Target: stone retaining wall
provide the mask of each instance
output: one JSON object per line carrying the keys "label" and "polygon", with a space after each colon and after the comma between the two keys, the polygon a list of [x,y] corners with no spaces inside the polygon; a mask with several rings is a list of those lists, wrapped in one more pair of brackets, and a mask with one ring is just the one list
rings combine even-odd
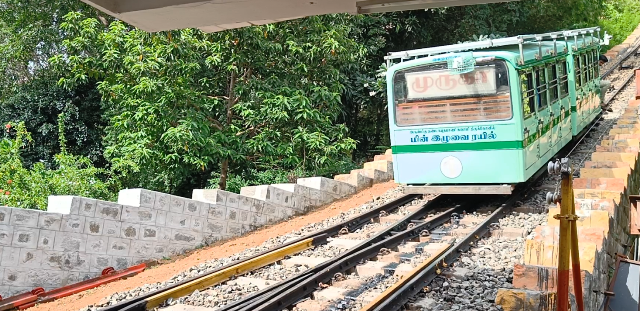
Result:
{"label": "stone retaining wall", "polygon": [[[581,218],[577,221],[578,230],[581,273],[585,310],[598,310],[604,298],[603,293],[607,289],[614,270],[616,254],[629,254],[632,243],[630,232],[630,208],[629,195],[638,194],[640,183],[640,163],[638,159],[640,144],[640,121],[639,114],[640,100],[632,100],[626,110],[591,156],[591,161],[586,161],[580,171],[580,177],[573,182],[576,213]],[[516,289],[501,289],[497,294],[496,303],[501,305],[505,311],[555,311],[555,300],[557,276],[559,221],[552,217],[560,212],[558,207],[551,207],[548,213],[548,224],[535,229],[536,234],[534,240],[527,240],[524,255],[524,264],[514,266],[513,285]],[[570,293],[574,295],[573,282],[571,278],[570,283]]]}
{"label": "stone retaining wall", "polygon": [[613,60],[616,58],[625,54],[629,48],[633,46],[640,37],[640,25],[620,44],[615,46],[608,50],[605,54],[609,59],[609,61]]}
{"label": "stone retaining wall", "polygon": [[49,290],[97,276],[108,266],[119,270],[143,262],[179,254],[211,243],[236,237],[265,225],[272,224],[309,211],[353,194],[376,183],[393,180],[392,155],[389,149],[384,155],[376,156],[375,161],[365,164],[364,168],[334,179],[315,177],[297,179],[297,184],[279,184],[244,187],[240,194],[210,189],[195,189],[190,199],[143,189],[126,189],[120,191],[117,203],[72,196],[49,196],[47,211],[29,210],[0,206],[0,296],[6,297],[41,287]]}

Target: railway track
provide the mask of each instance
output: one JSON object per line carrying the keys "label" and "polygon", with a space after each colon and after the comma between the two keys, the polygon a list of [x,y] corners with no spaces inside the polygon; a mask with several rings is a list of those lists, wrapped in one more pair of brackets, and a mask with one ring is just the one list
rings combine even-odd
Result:
{"label": "railway track", "polygon": [[[276,249],[266,251],[248,258],[234,262],[204,274],[177,283],[172,285],[99,310],[146,310],[169,303],[194,292],[223,282],[232,278],[236,282],[250,282],[256,279],[236,279],[239,274],[256,275],[263,271],[288,265],[305,266],[300,264],[301,256],[318,248],[330,249],[334,251],[334,255],[350,253],[377,239],[385,234],[402,226],[406,226],[413,221],[430,216],[437,212],[433,207],[435,203],[443,201],[444,197],[421,203],[421,195],[404,195],[390,202],[361,214],[343,222],[286,243]],[[279,279],[271,277],[264,280],[259,285],[264,286]],[[304,260],[318,263],[322,258]],[[291,275],[284,275],[280,278],[286,278]],[[281,260],[288,256],[288,260]]]}
{"label": "railway track", "polygon": [[[529,186],[540,182],[545,171],[541,170],[524,186],[500,202],[483,197],[473,197],[457,202],[450,196],[440,195],[422,204],[401,208],[420,198],[416,195],[406,195],[347,221],[284,244],[280,247],[233,263],[175,284],[99,310],[133,310],[170,309],[176,305],[204,299],[202,293],[250,285],[252,293],[222,295],[221,304],[211,305],[212,310],[228,311],[243,310],[372,310],[398,310],[404,308],[416,309],[414,302],[424,299],[415,295],[433,290],[432,281],[445,269],[455,265],[459,255],[471,249],[523,198],[531,195]],[[605,100],[609,107],[633,78],[633,70],[640,65],[640,58],[636,57],[640,44],[639,42],[600,76],[611,80],[613,90]],[[602,123],[603,113],[574,143],[569,145],[559,154],[566,156]],[[282,266],[297,267],[296,274],[287,273],[274,277]],[[317,256],[316,249],[330,256]],[[481,202],[489,204],[478,209]]]}

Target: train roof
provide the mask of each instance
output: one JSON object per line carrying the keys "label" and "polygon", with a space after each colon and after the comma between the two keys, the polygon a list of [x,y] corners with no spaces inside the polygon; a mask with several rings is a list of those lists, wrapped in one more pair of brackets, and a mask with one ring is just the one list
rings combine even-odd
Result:
{"label": "train roof", "polygon": [[[527,63],[538,60],[536,57],[540,52],[542,50],[543,57],[552,56],[554,51],[554,41],[541,41],[540,44],[536,43],[526,43],[522,44],[522,48],[524,57],[524,62]],[[557,55],[566,55],[577,46],[578,51],[587,48],[598,42],[598,38],[585,36],[585,38],[579,38],[575,41],[559,40],[555,42],[555,50],[557,50]],[[507,46],[484,49],[478,49],[470,51],[471,52],[489,53],[493,52],[495,53],[499,52],[509,54],[515,61],[520,56],[520,47],[517,45],[510,45],[512,46]]]}
{"label": "train roof", "polygon": [[527,35],[474,42],[470,42],[444,46],[390,53],[385,59],[389,61],[394,59],[398,59],[402,62],[406,60],[428,57],[450,55],[454,53],[469,52],[485,54],[493,54],[496,56],[503,57],[522,65],[539,61],[538,53],[542,52],[542,58],[547,58],[554,55],[554,50],[557,51],[557,55],[565,55],[569,53],[573,50],[581,50],[586,48],[598,46],[600,43],[598,27],[594,27],[569,31],[532,35]]}

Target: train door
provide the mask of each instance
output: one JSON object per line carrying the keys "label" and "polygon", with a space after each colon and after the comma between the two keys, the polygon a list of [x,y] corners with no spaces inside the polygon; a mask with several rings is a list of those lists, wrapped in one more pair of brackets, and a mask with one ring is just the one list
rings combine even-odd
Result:
{"label": "train door", "polygon": [[560,101],[561,105],[560,110],[559,132],[562,137],[562,143],[558,147],[558,151],[567,143],[572,139],[571,116],[571,100],[569,94],[569,88],[568,63],[566,59],[558,62],[557,67],[559,79]]}
{"label": "train door", "polygon": [[550,149],[554,155],[560,149],[562,136],[560,122],[560,114],[562,113],[561,109],[562,105],[559,99],[559,79],[557,65],[556,63],[549,63],[546,68],[548,80],[548,88],[550,107],[549,113],[550,133]]}
{"label": "train door", "polygon": [[593,100],[592,95],[594,90],[593,85],[591,69],[591,55],[590,57],[591,51],[587,51],[586,53],[582,54],[581,59],[582,63],[583,83],[583,95],[584,99],[583,122],[588,123],[590,120],[590,116],[593,110]]}
{"label": "train door", "polygon": [[551,139],[551,130],[550,113],[551,109],[549,104],[546,66],[535,67],[534,70],[536,97],[535,95],[537,110],[537,128],[539,140],[538,148],[541,159],[545,159],[552,148]]}
{"label": "train door", "polygon": [[585,104],[586,100],[585,87],[585,76],[586,72],[583,58],[583,54],[579,54],[574,56],[575,79],[576,99],[576,105],[577,129],[579,133],[585,126],[584,122],[585,118]]}
{"label": "train door", "polygon": [[591,120],[593,114],[598,112],[600,106],[599,104],[600,102],[598,94],[599,94],[599,84],[598,77],[599,79],[598,62],[598,54],[597,50],[592,50],[587,53],[587,60],[589,75],[589,116],[588,120]]}
{"label": "train door", "polygon": [[522,95],[523,123],[523,139],[525,169],[528,169],[532,166],[537,163],[540,157],[539,149],[538,128],[538,120],[536,111],[534,83],[533,78],[533,70],[531,69],[519,70],[520,83]]}

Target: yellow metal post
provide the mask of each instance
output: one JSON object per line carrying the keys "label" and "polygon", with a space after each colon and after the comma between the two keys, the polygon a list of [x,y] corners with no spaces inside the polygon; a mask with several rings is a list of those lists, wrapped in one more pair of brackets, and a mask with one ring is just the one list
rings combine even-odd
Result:
{"label": "yellow metal post", "polygon": [[569,205],[573,201],[569,199],[572,195],[572,191],[571,182],[572,184],[571,172],[568,173],[562,172],[561,191],[561,196],[562,200],[560,206],[560,214],[553,217],[559,220],[560,225],[559,230],[559,254],[557,275],[557,311],[568,311],[569,303],[569,267],[571,239],[571,228],[567,216],[571,213],[571,208]]}
{"label": "yellow metal post", "polygon": [[578,218],[575,211],[575,205],[572,186],[572,179],[570,175],[571,196],[568,198],[570,202],[571,209],[571,213],[570,217],[569,222],[571,226],[571,245],[572,269],[574,285],[574,290],[578,307],[578,311],[584,311],[584,305],[582,287],[581,273],[580,262],[578,238],[577,229],[577,225],[576,221]]}
{"label": "yellow metal post", "polygon": [[574,286],[574,290],[579,311],[584,311],[583,295],[582,290],[578,238],[576,221],[578,218],[575,211],[575,205],[572,184],[573,171],[569,159],[563,158],[558,168],[558,163],[549,165],[549,172],[560,172],[562,179],[561,183],[560,214],[553,217],[559,220],[560,225],[559,230],[559,252],[557,276],[557,311],[569,311],[569,273],[570,269],[569,262],[572,262],[571,270],[573,271]]}

